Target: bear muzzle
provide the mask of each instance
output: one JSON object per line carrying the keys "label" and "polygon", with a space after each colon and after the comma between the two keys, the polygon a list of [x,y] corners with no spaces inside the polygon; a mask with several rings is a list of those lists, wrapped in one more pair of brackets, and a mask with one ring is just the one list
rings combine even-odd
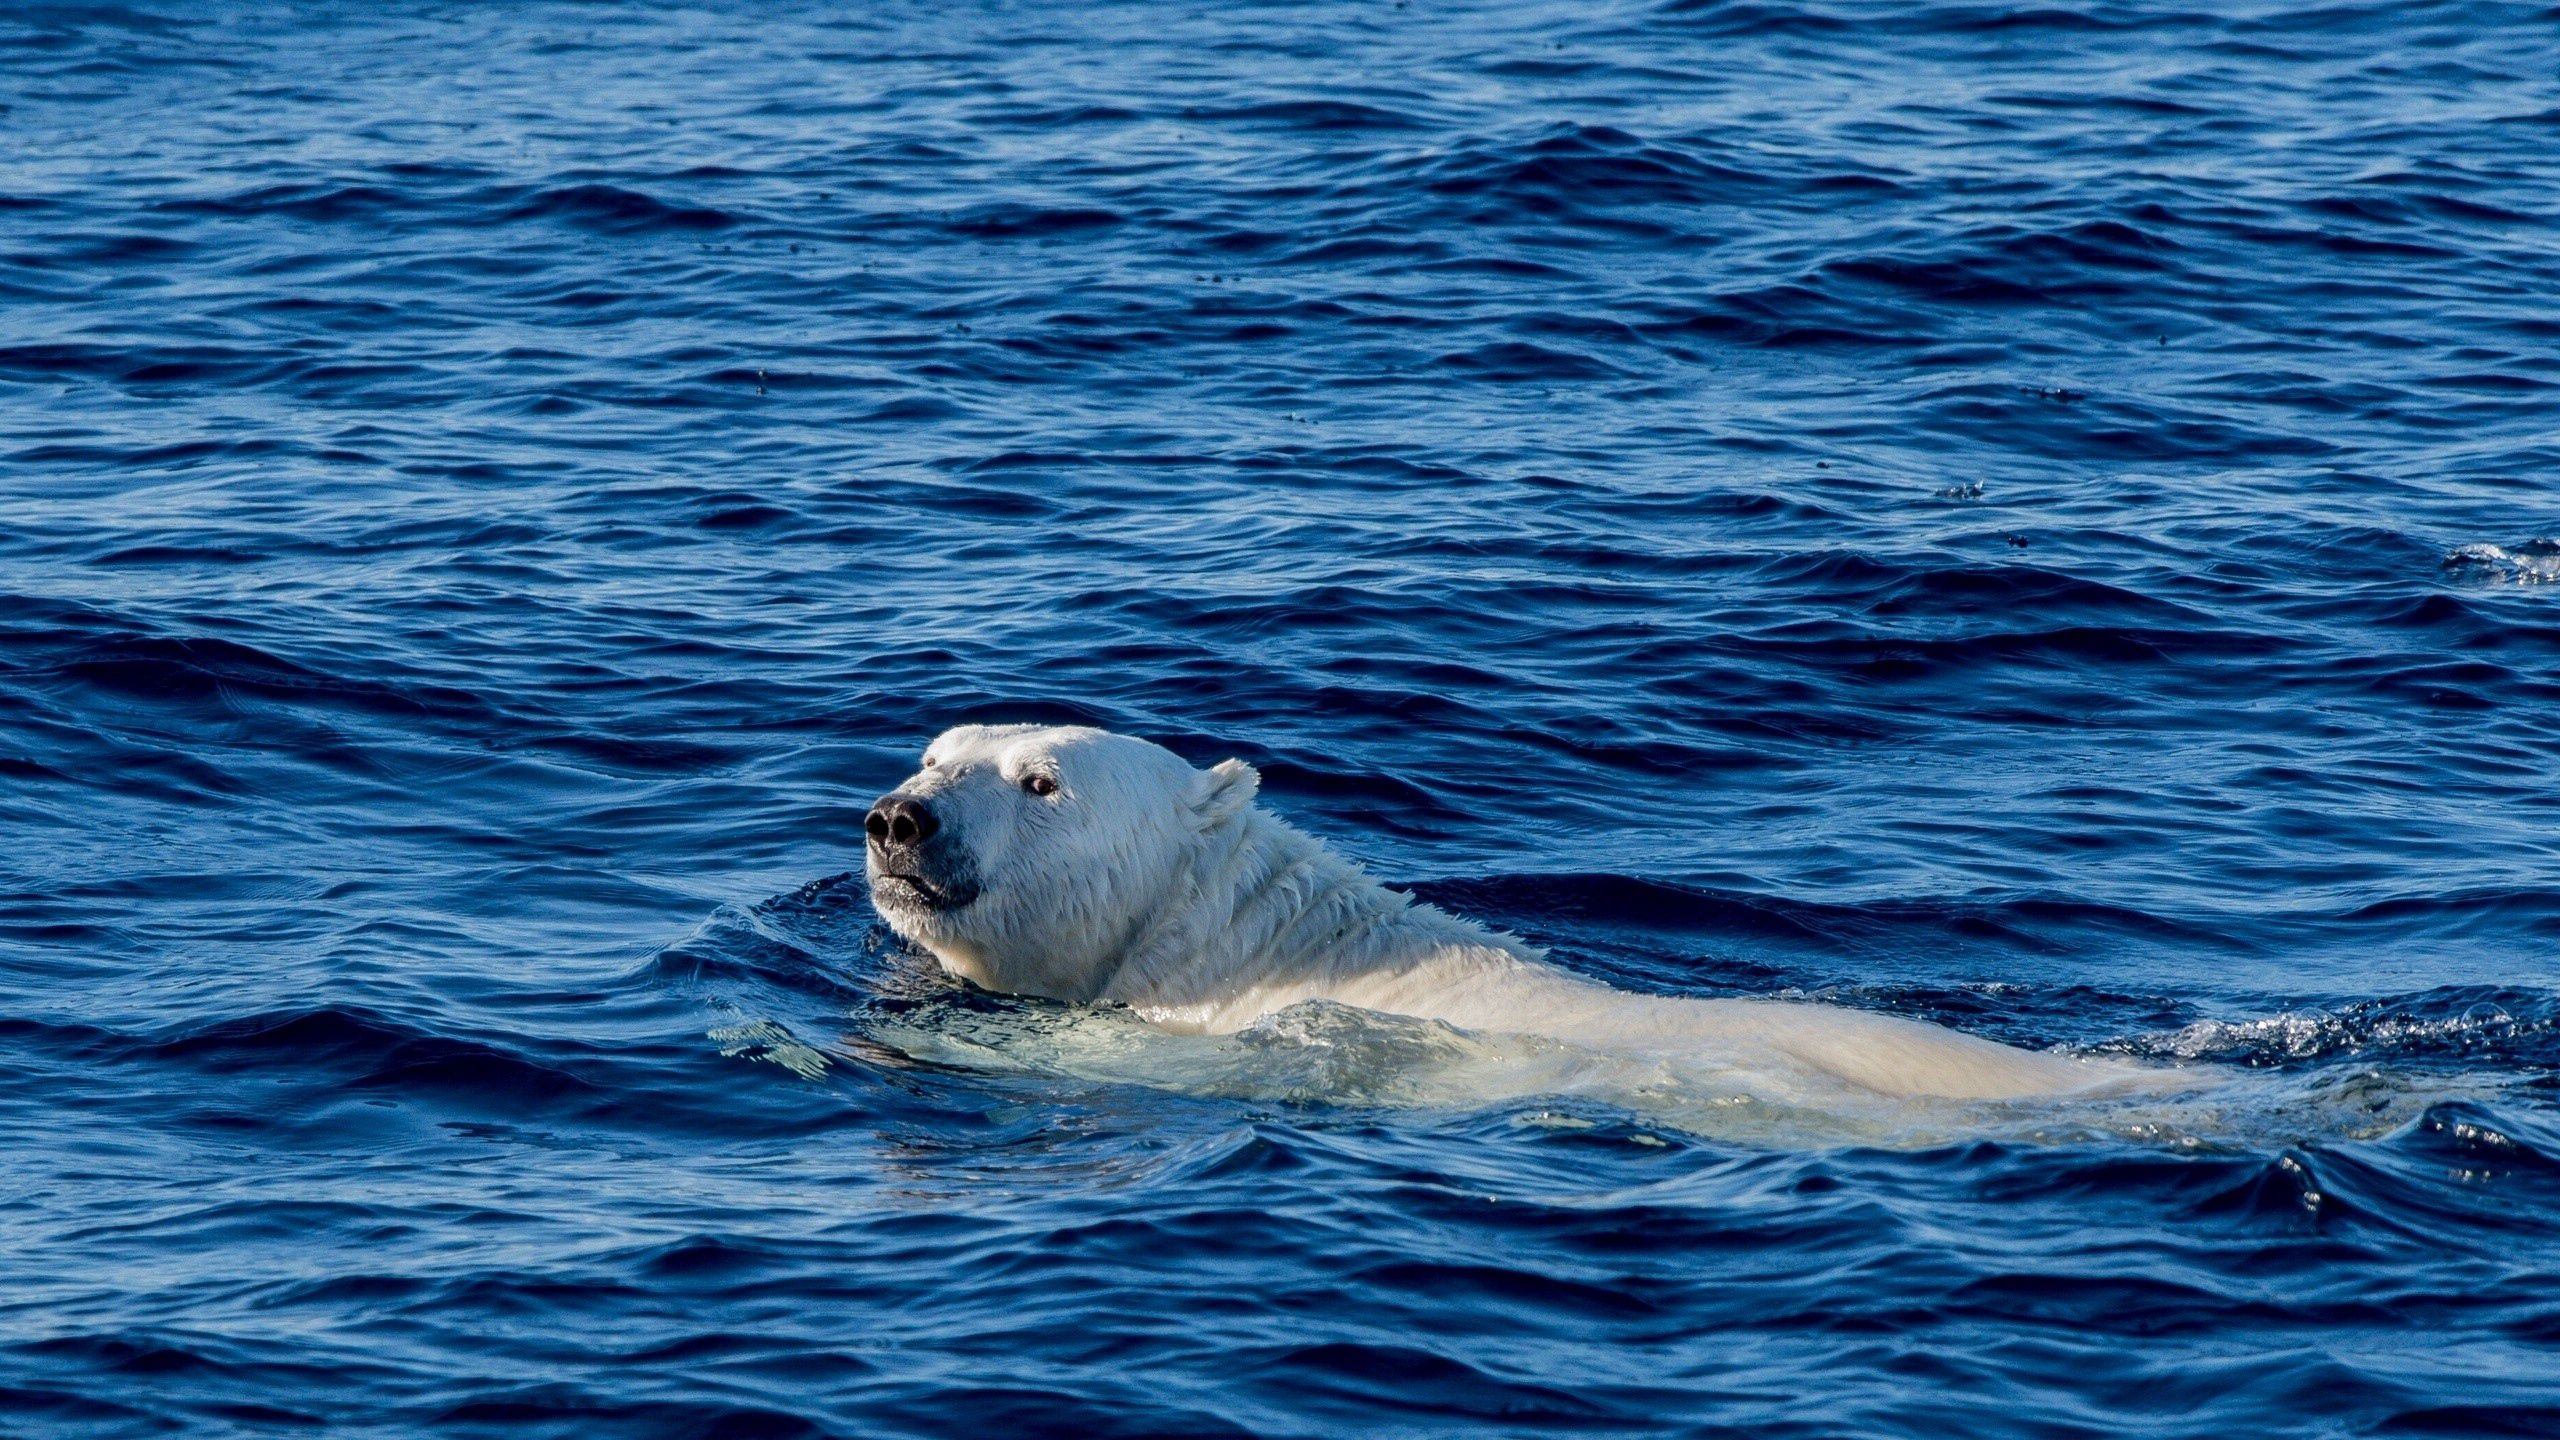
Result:
{"label": "bear muzzle", "polygon": [[[923,799],[895,792],[876,803],[866,815],[867,865],[875,902],[880,907],[939,912],[960,909],[978,898],[978,887],[965,858],[950,843],[940,819]],[[937,836],[945,836],[945,844],[929,845]]]}

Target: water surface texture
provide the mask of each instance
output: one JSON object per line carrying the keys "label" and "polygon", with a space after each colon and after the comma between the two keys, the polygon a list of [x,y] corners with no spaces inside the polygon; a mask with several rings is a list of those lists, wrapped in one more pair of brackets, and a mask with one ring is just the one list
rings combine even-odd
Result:
{"label": "water surface texture", "polygon": [[[1374,3],[1310,11],[1209,6],[12,8],[0,36],[0,1432],[29,1435],[940,1436],[2113,1436],[2560,1435],[2560,544],[2560,13],[2536,4]],[[1404,884],[1624,987],[1709,996],[1790,993],[1934,1018],[2008,1040],[2220,1067],[2216,1085],[2160,1107],[1789,1112],[1500,1040],[1314,1008],[1215,1042],[948,987],[878,927],[858,882],[861,813],[949,722],[1081,719],[1262,767],[1269,804]]]}

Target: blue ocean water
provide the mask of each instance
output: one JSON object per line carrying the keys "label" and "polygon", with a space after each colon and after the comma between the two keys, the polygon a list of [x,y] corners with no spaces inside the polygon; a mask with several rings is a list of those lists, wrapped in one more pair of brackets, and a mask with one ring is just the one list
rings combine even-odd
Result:
{"label": "blue ocean water", "polygon": [[[1951,1436],[2560,1435],[2560,803],[2560,233],[2560,10],[2521,4],[1365,3],[1311,10],[1213,6],[48,6],[0,17],[0,1433],[15,1435],[949,1436]],[[1463,1036],[1331,1014],[1209,1043],[941,984],[875,922],[858,879],[862,813],[950,722],[1085,720],[1262,767],[1268,804],[1400,883],[1630,989],[1816,996],[2010,1039],[2224,1068],[2226,1083],[2157,1112],[1770,1116],[1664,1085],[1495,1085]]]}

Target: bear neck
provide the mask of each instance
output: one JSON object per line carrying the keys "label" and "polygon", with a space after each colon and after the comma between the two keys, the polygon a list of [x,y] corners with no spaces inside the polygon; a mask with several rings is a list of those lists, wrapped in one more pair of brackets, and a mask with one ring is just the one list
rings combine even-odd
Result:
{"label": "bear neck", "polygon": [[1136,929],[1099,997],[1150,1010],[1172,1012],[1221,1009],[1246,992],[1288,990],[1322,992],[1328,984],[1407,967],[1460,945],[1532,960],[1534,953],[1517,941],[1423,904],[1378,883],[1352,861],[1265,811],[1249,805],[1207,827],[1163,905]]}

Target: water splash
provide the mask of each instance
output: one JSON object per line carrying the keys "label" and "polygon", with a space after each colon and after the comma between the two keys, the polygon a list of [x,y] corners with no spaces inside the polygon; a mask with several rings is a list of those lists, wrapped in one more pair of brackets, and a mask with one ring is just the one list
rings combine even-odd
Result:
{"label": "water splash", "polygon": [[2471,543],[2457,546],[2445,558],[2445,569],[2461,577],[2497,583],[2528,585],[2560,581],[2560,540],[2538,538],[2510,547],[2489,543]]}

